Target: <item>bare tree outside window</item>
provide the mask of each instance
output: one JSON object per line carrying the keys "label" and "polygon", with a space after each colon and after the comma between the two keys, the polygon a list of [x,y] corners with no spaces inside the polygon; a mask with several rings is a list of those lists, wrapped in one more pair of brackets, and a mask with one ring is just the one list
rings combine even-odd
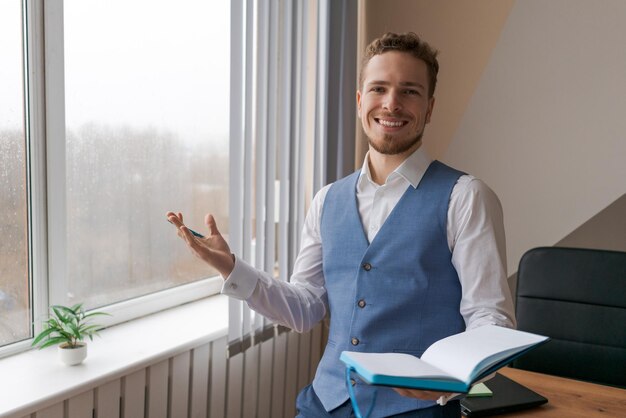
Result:
{"label": "bare tree outside window", "polygon": [[90,309],[198,280],[216,274],[192,256],[176,237],[164,216],[168,210],[182,211],[194,229],[203,230],[204,213],[213,212],[226,235],[228,226],[229,8],[229,1],[212,2],[189,0],[174,3],[162,0],[106,1],[83,0],[64,2],[66,134],[67,260],[67,300],[83,302]]}

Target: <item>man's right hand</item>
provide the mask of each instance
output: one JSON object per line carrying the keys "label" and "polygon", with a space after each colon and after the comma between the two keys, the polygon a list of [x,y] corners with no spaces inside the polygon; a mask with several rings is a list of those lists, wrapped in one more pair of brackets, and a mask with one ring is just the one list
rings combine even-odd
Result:
{"label": "man's right hand", "polygon": [[227,243],[219,231],[214,218],[211,214],[206,214],[205,221],[210,234],[203,238],[195,237],[190,230],[184,225],[182,213],[168,212],[166,215],[169,222],[175,225],[178,231],[178,236],[185,240],[188,246],[195,255],[217,270],[222,276],[224,280],[229,276],[234,267],[234,256],[231,252]]}

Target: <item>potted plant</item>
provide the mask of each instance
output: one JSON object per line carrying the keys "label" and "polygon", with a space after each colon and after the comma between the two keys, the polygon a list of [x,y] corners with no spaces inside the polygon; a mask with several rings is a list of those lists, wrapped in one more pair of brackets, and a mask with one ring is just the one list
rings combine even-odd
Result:
{"label": "potted plant", "polygon": [[103,327],[91,322],[92,317],[99,315],[109,315],[102,312],[95,312],[85,313],[81,303],[70,307],[59,305],[55,305],[51,307],[52,312],[48,320],[44,321],[43,330],[37,335],[31,346],[39,345],[39,349],[54,345],[58,345],[58,351],[62,362],[68,365],[74,365],[79,364],[86,358],[87,352],[87,343],[84,341],[87,336],[92,341],[94,335],[98,335],[98,331]]}

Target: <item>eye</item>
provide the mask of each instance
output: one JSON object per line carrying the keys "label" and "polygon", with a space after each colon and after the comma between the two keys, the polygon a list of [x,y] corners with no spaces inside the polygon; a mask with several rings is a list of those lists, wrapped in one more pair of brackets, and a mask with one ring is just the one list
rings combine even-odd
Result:
{"label": "eye", "polygon": [[385,91],[383,87],[379,86],[374,86],[369,90],[372,92],[377,93],[381,93]]}
{"label": "eye", "polygon": [[411,89],[407,89],[406,91],[405,89],[405,94],[410,95],[421,95],[421,93],[417,90]]}

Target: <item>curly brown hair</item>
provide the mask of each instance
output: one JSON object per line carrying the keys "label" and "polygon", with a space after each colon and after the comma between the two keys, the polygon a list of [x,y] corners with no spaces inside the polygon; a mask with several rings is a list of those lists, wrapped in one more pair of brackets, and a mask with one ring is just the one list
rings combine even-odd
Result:
{"label": "curly brown hair", "polygon": [[426,65],[428,70],[429,84],[429,97],[433,96],[437,80],[439,65],[436,57],[438,52],[416,34],[412,32],[398,34],[389,32],[371,42],[367,47],[361,63],[361,67],[359,77],[359,85],[362,86],[364,70],[371,59],[375,56],[391,51],[405,52],[423,61]]}

